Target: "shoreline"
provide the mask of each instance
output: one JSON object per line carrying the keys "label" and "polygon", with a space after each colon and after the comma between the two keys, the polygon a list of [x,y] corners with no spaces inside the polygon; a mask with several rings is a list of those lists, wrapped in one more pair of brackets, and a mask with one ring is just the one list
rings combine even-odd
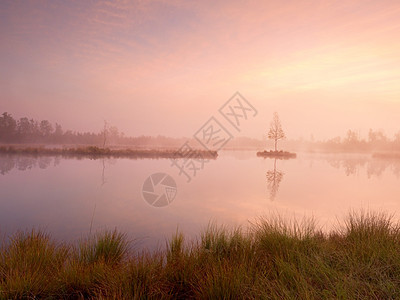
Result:
{"label": "shoreline", "polygon": [[78,156],[96,158],[106,157],[125,158],[167,158],[171,159],[186,158],[211,159],[216,159],[218,155],[217,151],[195,150],[189,152],[191,153],[179,151],[179,149],[162,150],[140,149],[119,149],[101,148],[96,146],[92,146],[68,148],[56,148],[34,147],[24,147],[4,146],[0,146],[0,154],[22,155],[45,156],[80,157]]}

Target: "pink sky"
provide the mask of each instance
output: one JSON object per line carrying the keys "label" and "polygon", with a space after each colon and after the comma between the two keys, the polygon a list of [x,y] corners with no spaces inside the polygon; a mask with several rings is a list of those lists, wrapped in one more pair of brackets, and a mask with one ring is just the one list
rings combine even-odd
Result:
{"label": "pink sky", "polygon": [[24,116],[59,122],[67,129],[100,131],[105,119],[129,135],[149,135],[190,136],[217,111],[220,106],[237,91],[247,98],[259,112],[257,117],[246,124],[242,134],[260,138],[265,134],[274,111],[278,111],[289,138],[308,137],[326,138],[345,134],[347,129],[354,129],[366,134],[369,128],[384,129],[389,136],[400,130],[400,1],[302,1],[84,1],[7,1],[0,2],[0,112],[7,111],[18,118]]}

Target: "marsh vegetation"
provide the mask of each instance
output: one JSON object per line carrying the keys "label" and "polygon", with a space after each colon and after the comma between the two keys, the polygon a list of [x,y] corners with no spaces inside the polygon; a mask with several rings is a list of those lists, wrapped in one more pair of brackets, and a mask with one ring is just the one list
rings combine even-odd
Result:
{"label": "marsh vegetation", "polygon": [[286,159],[295,158],[297,157],[296,153],[293,153],[285,151],[268,151],[264,150],[256,153],[258,157],[266,157],[282,159]]}
{"label": "marsh vegetation", "polygon": [[[92,158],[105,157],[128,158],[184,158],[188,156],[188,152],[183,152],[178,149],[167,149],[169,150],[155,149],[118,149],[102,148],[94,146],[66,148],[68,147],[58,148],[34,147],[27,147],[21,146],[17,147],[11,146],[0,146],[0,153],[7,154],[18,154],[29,155],[46,156],[44,155],[53,156],[88,157]],[[199,158],[216,159],[218,155],[217,151],[195,150],[190,151],[190,157]]]}
{"label": "marsh vegetation", "polygon": [[133,299],[148,298],[171,299],[252,299],[256,298],[275,299],[335,299],[339,298],[356,299],[394,299],[400,297],[400,226],[385,213],[351,213],[339,228],[326,233],[320,230],[313,220],[298,222],[285,221],[280,217],[260,218],[246,231],[211,225],[195,240],[187,240],[178,232],[166,242],[166,248],[153,252],[137,252],[125,235],[116,231],[106,231],[83,240],[75,246],[56,242],[48,235],[40,231],[20,232],[13,235],[7,243],[3,243],[0,253],[0,297],[6,299],[34,299],[54,298],[58,299],[93,298]]}

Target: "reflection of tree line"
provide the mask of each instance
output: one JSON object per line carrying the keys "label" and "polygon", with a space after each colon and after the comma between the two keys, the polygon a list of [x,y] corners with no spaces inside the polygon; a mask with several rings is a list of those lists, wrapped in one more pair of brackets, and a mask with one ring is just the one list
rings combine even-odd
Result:
{"label": "reflection of tree line", "polygon": [[[20,171],[24,171],[29,170],[35,168],[45,169],[51,166],[56,166],[60,164],[61,159],[69,159],[61,156],[48,156],[26,155],[0,155],[0,174],[4,175],[11,171],[11,170],[16,169]],[[106,159],[102,158],[103,165],[102,176],[102,180],[105,184],[105,160]],[[85,158],[79,157],[73,157],[73,159],[81,160]],[[110,158],[106,161],[112,161]]]}
{"label": "reflection of tree line", "polygon": [[60,162],[60,157],[48,157],[46,156],[42,157],[30,156],[8,155],[0,155],[0,174],[4,175],[14,169],[18,170],[23,171],[29,170],[35,168],[45,169],[52,165],[57,166]]}
{"label": "reflection of tree line", "polygon": [[348,176],[353,175],[357,175],[364,168],[368,178],[375,177],[373,176],[379,177],[387,170],[391,171],[398,179],[400,176],[400,160],[380,159],[372,159],[368,157],[364,157],[362,158],[326,158],[327,162],[333,167],[339,169],[343,169],[347,177]]}
{"label": "reflection of tree line", "polygon": [[[29,170],[36,168],[45,169],[51,166],[55,166],[59,165],[62,158],[61,156],[39,156],[31,155],[33,156],[10,155],[0,155],[0,174],[4,175],[10,172],[11,170],[16,169],[20,171],[24,171]],[[109,164],[115,164],[115,159],[108,159],[102,158],[101,184],[102,187],[107,183],[106,174],[106,162]],[[83,158],[76,158],[80,160]]]}
{"label": "reflection of tree line", "polygon": [[[400,178],[400,160],[380,159],[371,159],[370,157],[352,158],[322,158],[325,160],[334,168],[343,170],[346,176],[358,175],[364,169],[368,178],[379,177],[387,170],[397,177],[395,178]],[[266,175],[267,187],[269,194],[269,198],[271,201],[275,200],[282,180],[285,173],[277,169],[277,159],[274,159],[273,169],[267,171]]]}

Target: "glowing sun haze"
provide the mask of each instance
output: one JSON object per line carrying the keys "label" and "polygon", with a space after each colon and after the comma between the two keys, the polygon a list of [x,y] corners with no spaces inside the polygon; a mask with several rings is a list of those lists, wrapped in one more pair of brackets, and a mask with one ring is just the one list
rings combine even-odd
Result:
{"label": "glowing sun haze", "polygon": [[259,138],[265,133],[274,111],[278,111],[289,138],[305,137],[328,138],[338,135],[344,135],[347,129],[356,129],[366,134],[369,128],[384,129],[389,136],[399,130],[400,102],[400,2],[375,0],[319,1],[106,1],[14,1],[2,0],[0,6],[0,112],[7,111],[17,118],[25,116],[62,123],[65,129],[100,131],[104,118],[129,135],[148,135],[191,136],[237,90],[259,110],[258,117],[245,125],[243,134]]}

